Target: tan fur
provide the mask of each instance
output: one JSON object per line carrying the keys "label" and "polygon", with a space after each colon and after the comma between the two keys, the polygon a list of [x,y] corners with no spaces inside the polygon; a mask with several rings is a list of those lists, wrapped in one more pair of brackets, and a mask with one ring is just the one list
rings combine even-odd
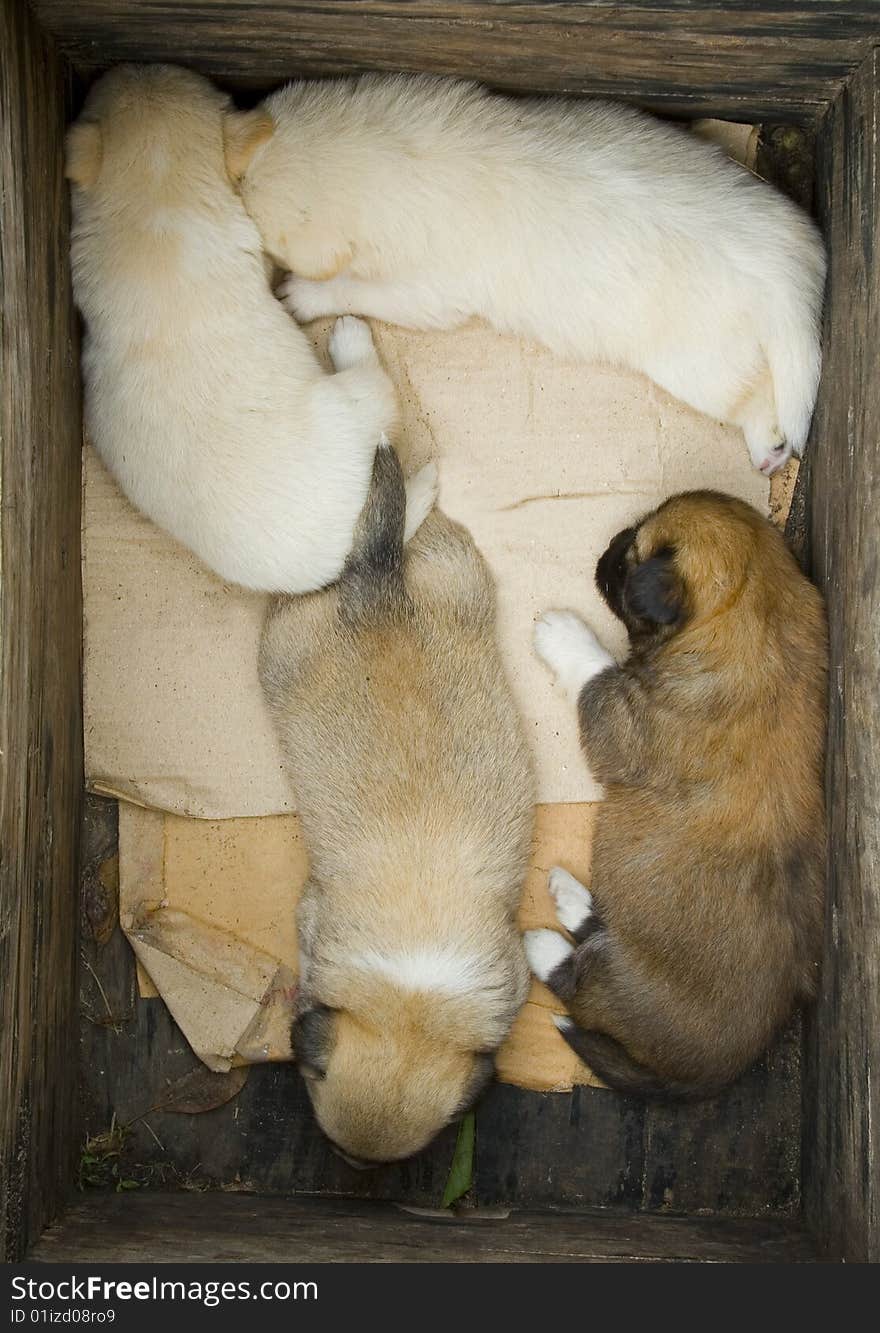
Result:
{"label": "tan fur", "polygon": [[275,130],[274,119],[268,114],[258,109],[246,112],[230,112],[225,115],[223,125],[224,152],[228,172],[232,180],[237,182],[247,169],[257,149],[271,138]]}
{"label": "tan fur", "polygon": [[797,1004],[814,994],[819,953],[824,869],[823,761],[827,648],[823,605],[819,593],[801,573],[778,531],[744,503],[709,493],[695,493],[671,499],[641,523],[624,560],[628,570],[666,550],[683,619],[664,628],[626,617],[633,649],[625,666],[598,674],[582,691],[579,708],[583,750],[608,793],[596,826],[592,866],[593,932],[574,954],[575,992],[569,1006],[581,1029],[609,1034],[672,1093],[710,1093],[737,1075],[764,1050]]}
{"label": "tan fur", "polygon": [[407,546],[401,584],[377,610],[361,600],[345,581],[319,595],[273,603],[264,632],[260,671],[313,860],[298,914],[302,959],[300,1010],[318,1014],[320,1055],[297,1047],[319,1123],[344,1153],[370,1163],[401,1158],[416,1152],[461,1111],[525,997],[528,975],[514,918],[527,863],[533,793],[529,758],[495,644],[493,584],[483,561],[466,531],[435,512]]}
{"label": "tan fur", "polygon": [[100,126],[96,123],[88,121],[80,121],[71,126],[67,133],[65,144],[65,177],[84,189],[88,189],[94,186],[100,174],[103,152]]}
{"label": "tan fur", "polygon": [[350,264],[354,253],[351,246],[347,246],[333,253],[332,257],[325,259],[320,267],[312,267],[307,275],[312,281],[328,281],[336,276]]}

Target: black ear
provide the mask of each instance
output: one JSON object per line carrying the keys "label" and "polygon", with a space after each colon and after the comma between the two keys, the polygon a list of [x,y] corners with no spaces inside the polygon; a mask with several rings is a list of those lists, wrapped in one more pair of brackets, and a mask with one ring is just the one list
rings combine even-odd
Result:
{"label": "black ear", "polygon": [[674,551],[670,548],[665,548],[631,569],[626,578],[624,597],[627,609],[632,616],[658,625],[671,625],[681,619],[684,609],[682,584],[674,566]]}
{"label": "black ear", "polygon": [[466,1114],[474,1105],[481,1096],[494,1076],[495,1068],[495,1052],[478,1052],[475,1057],[474,1066],[470,1076],[466,1084],[459,1104],[452,1118],[456,1119]]}
{"label": "black ear", "polygon": [[334,1011],[326,1006],[319,1005],[304,1012],[292,1023],[291,1040],[294,1057],[302,1072],[312,1078],[322,1079],[326,1076],[333,1033]]}

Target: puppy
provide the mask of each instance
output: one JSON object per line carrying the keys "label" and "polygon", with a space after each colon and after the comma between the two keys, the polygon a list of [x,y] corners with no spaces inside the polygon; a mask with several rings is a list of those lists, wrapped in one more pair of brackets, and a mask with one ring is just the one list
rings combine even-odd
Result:
{"label": "puppy", "polygon": [[608,789],[596,826],[590,890],[559,868],[549,877],[559,919],[575,943],[550,930],[529,931],[526,946],[532,969],[566,1003],[572,1016],[558,1025],[575,1052],[610,1086],[628,1092],[698,1097],[714,1093],[738,1075],[768,1046],[795,1006],[814,994],[820,945],[824,873],[823,753],[826,709],[826,629],[821,596],[798,569],[779,532],[746,504],[714,493],[696,492],[671,498],[640,523],[616,536],[596,567],[599,591],[630,633],[631,656],[619,667],[574,614],[550,611],[536,626],[535,650],[577,702],[582,744],[591,768]]}
{"label": "puppy", "polygon": [[259,669],[310,850],[311,872],[299,905],[300,993],[292,1040],[320,1126],[340,1152],[356,1166],[399,1159],[417,1152],[473,1101],[492,1074],[494,1057],[527,993],[528,969],[514,920],[531,845],[533,782],[527,748],[495,644],[494,590],[489,573],[469,534],[437,512],[429,516],[402,556],[405,504],[399,464],[392,449],[378,449],[371,491],[340,583],[310,598],[274,600],[264,630]]}
{"label": "puppy", "polygon": [[[224,161],[222,123],[228,100],[205,79],[179,68],[119,66],[95,85],[68,136],[66,172],[73,185],[72,263],[75,296],[86,324],[83,356],[86,431],[124,491],[145,514],[190,548],[221,577],[249,588],[302,592],[322,586],[341,572],[368,489],[375,446],[396,415],[393,389],[378,362],[367,327],[354,319],[338,323],[329,346],[337,375],[325,375],[308,340],[272,296],[257,231],[228,180]],[[434,482],[428,473],[416,485],[410,517],[414,523],[434,502]]]}
{"label": "puppy", "polygon": [[769,475],[806,442],[820,368],[818,328],[826,265],[819,233],[797,208],[711,145],[628,107],[590,100],[507,99],[472,84],[428,77],[366,76],[359,79],[294,83],[277,92],[255,111],[227,116],[227,163],[270,254],[294,274],[282,290],[288,307],[300,320],[349,311],[416,328],[449,328],[477,314],[504,331],[536,338],[563,356],[603,359],[632,367],[702,412],[742,427],[756,467]]}

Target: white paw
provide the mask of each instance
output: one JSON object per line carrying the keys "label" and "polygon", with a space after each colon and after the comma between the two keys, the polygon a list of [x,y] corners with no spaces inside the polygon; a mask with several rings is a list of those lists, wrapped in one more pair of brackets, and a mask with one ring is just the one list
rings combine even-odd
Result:
{"label": "white paw", "polygon": [[408,541],[416,532],[435,504],[439,487],[439,475],[436,463],[432,461],[424,466],[406,481],[406,516],[404,534],[404,542]]}
{"label": "white paw", "polygon": [[768,477],[786,465],[792,455],[792,447],[786,442],[776,445],[772,445],[765,448],[750,448],[750,453],[754,466],[761,472]]}
{"label": "white paw", "polygon": [[542,616],[535,626],[533,640],[536,653],[555,675],[559,684],[576,700],[583,686],[593,677],[614,663],[614,659],[599,642],[595,635],[575,613],[564,611],[548,611]]}
{"label": "white paw", "polygon": [[318,282],[288,274],[276,290],[276,294],[286,310],[300,323],[307,323],[319,317],[338,313],[331,282]]}
{"label": "white paw", "polygon": [[376,354],[369,326],[363,321],[353,316],[342,316],[334,325],[328,343],[328,349],[335,370],[340,371],[364,364],[376,364]]}
{"label": "white paw", "polygon": [[554,867],[549,874],[548,886],[555,903],[558,921],[569,931],[575,933],[581,928],[592,913],[593,907],[592,895],[575,877],[561,867]]}
{"label": "white paw", "polygon": [[546,982],[555,969],[573,953],[573,946],[558,932],[548,929],[538,929],[525,932],[523,938],[526,955],[531,971],[540,980]]}
{"label": "white paw", "polygon": [[750,457],[756,469],[768,477],[786,464],[792,453],[792,448],[785,440],[781,430],[775,420],[768,421],[764,415],[753,421],[747,421],[743,426]]}

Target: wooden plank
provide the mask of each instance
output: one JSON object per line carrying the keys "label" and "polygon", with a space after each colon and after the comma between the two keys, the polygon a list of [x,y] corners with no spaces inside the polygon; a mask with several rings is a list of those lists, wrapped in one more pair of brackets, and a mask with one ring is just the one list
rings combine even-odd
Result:
{"label": "wooden plank", "polygon": [[43,1263],[222,1262],[226,1263],[393,1262],[736,1262],[759,1263],[810,1262],[816,1257],[801,1232],[789,1225],[766,1220],[648,1219],[625,1213],[512,1213],[508,1218],[423,1219],[388,1206],[325,1200],[284,1200],[237,1195],[154,1194],[98,1195],[77,1204],[60,1225],[47,1230],[28,1258]]}
{"label": "wooden plank", "polygon": [[51,44],[42,38],[23,0],[2,0],[0,7],[0,279],[2,286],[0,465],[2,559],[0,593],[2,672],[0,711],[0,1207],[0,1245],[13,1258],[58,1210],[72,1174],[76,1115],[76,944],[79,804],[82,787],[80,676],[81,606],[79,538],[81,411],[78,392],[78,353],[68,271],[67,189],[62,177],[62,139],[67,100],[66,70]]}
{"label": "wooden plank", "polygon": [[814,573],[827,596],[832,668],[826,778],[830,835],[825,949],[820,995],[810,1036],[806,1110],[804,1192],[807,1218],[821,1242],[833,1253],[854,1261],[880,1261],[880,701],[877,694],[880,677],[880,386],[877,374],[877,350],[880,345],[880,138],[880,70],[876,51],[864,64],[831,111],[818,141],[819,209],[829,239],[831,255],[822,388],[813,436],[812,475],[812,548]]}
{"label": "wooden plank", "polygon": [[651,1103],[646,1106],[642,1206],[647,1211],[752,1215],[760,1212],[796,1216],[800,1207],[800,1083],[801,1023],[796,1019],[768,1053],[721,1096],[693,1105]]}
{"label": "wooden plank", "polygon": [[291,0],[244,7],[236,0],[78,0],[34,0],[40,19],[81,67],[95,68],[124,59],[185,61],[208,74],[264,86],[295,74],[326,75],[369,69],[427,71],[475,78],[504,89],[584,93],[634,100],[665,112],[757,118],[809,116],[834,97],[871,42],[880,41],[880,16],[870,0],[771,0],[761,5],[744,0],[696,5],[685,0],[643,0],[623,5],[602,0],[578,4],[465,2],[461,3],[391,3]]}

